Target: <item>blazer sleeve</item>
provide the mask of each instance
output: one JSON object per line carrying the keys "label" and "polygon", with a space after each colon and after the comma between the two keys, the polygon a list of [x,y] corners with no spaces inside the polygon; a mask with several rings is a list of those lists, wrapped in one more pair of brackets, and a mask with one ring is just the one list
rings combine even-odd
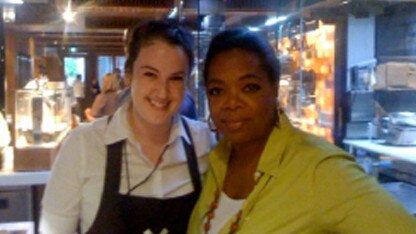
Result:
{"label": "blazer sleeve", "polygon": [[373,233],[383,234],[391,233],[412,234],[416,233],[416,218],[410,214],[386,191],[379,185],[375,178],[365,174],[361,167],[352,160],[344,156],[334,156],[326,159],[319,163],[316,168],[314,178],[314,190],[316,198],[316,217],[326,226],[332,231],[346,234]]}

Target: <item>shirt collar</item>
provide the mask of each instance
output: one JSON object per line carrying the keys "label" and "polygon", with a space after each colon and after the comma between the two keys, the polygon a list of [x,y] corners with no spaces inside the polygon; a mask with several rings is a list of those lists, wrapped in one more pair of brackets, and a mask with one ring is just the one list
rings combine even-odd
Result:
{"label": "shirt collar", "polygon": [[129,103],[130,102],[125,102],[113,115],[110,121],[106,120],[105,119],[107,126],[104,135],[104,140],[106,145],[110,144],[123,140],[127,139],[130,135],[131,133],[127,120],[127,111]]}
{"label": "shirt collar", "polygon": [[[125,102],[113,115],[112,120],[108,123],[104,135],[105,143],[106,145],[130,138],[132,139],[133,134],[127,120],[127,110],[130,102]],[[190,140],[187,134],[183,125],[179,114],[178,114],[173,117],[173,123],[172,128],[170,132],[168,143],[169,144],[173,143],[176,139],[183,137],[186,142],[190,144]]]}
{"label": "shirt collar", "polygon": [[185,128],[181,119],[182,118],[187,119],[184,117],[180,117],[182,116],[178,114],[173,117],[173,125],[171,130],[169,139],[168,144],[170,144],[180,137],[183,137],[185,141],[189,144],[191,144],[190,139],[187,133],[186,132]]}
{"label": "shirt collar", "polygon": [[273,128],[262,154],[260,160],[258,164],[257,171],[275,176],[276,176],[277,172],[276,168],[278,168],[282,161],[286,147],[288,146],[290,141],[294,141],[292,137],[296,129],[290,122],[287,116],[282,112],[279,115],[279,122],[277,126]]}

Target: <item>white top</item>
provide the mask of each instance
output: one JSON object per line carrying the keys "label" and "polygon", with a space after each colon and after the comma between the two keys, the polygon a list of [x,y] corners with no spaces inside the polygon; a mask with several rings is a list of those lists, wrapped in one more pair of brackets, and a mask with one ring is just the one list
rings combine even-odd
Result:
{"label": "white top", "polygon": [[48,81],[48,78],[44,75],[40,75],[40,76],[29,81],[28,82],[25,86],[24,89],[44,89]]}
{"label": "white top", "polygon": [[[71,234],[75,232],[79,217],[81,221],[81,228],[82,234],[88,230],[95,218],[98,209],[104,182],[106,155],[106,145],[122,140],[127,139],[126,147],[129,164],[129,171],[131,187],[138,183],[150,173],[154,166],[143,154],[140,143],[135,142],[127,122],[126,115],[128,103],[126,103],[116,111],[111,122],[107,125],[107,117],[100,118],[93,122],[74,129],[64,141],[52,169],[52,173],[46,188],[42,203],[42,211],[40,223],[40,232],[44,234],[52,233]],[[192,192],[193,188],[191,180],[181,137],[190,142],[182,125],[177,115],[170,134],[168,143],[169,147],[163,156],[163,160],[149,180],[132,192],[132,195],[150,196],[159,198],[180,196]],[[213,135],[206,124],[198,121],[187,119],[195,146],[200,172],[204,173],[208,166],[207,154],[215,142]],[[120,193],[127,193],[127,184],[125,168],[123,165],[120,186]]]}
{"label": "white top", "polygon": [[211,234],[217,234],[221,230],[224,225],[226,225],[230,218],[233,218],[239,211],[242,208],[243,204],[246,200],[247,199],[233,199],[229,197],[226,193],[222,192],[219,199],[217,208],[214,212],[214,217],[211,221],[211,226],[209,232]]}
{"label": "white top", "polygon": [[350,146],[359,148],[376,153],[381,154],[395,158],[413,163],[416,163],[416,146],[402,146],[386,145],[382,143],[385,141],[379,141],[381,142],[376,141],[364,140],[356,140],[344,139],[343,143]]}
{"label": "white top", "polygon": [[[10,133],[9,129],[8,124],[4,118],[1,112],[0,115],[0,149],[9,145],[11,139],[10,137]],[[1,156],[1,152],[0,150],[0,154]]]}
{"label": "white top", "polygon": [[84,98],[85,96],[84,85],[82,81],[77,79],[75,79],[73,83],[73,94],[75,98]]}

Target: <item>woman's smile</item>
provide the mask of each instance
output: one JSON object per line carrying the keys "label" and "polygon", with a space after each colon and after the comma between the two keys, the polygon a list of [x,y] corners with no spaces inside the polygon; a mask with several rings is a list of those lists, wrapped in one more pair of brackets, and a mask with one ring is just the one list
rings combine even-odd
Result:
{"label": "woman's smile", "polygon": [[241,120],[222,120],[222,122],[224,125],[224,130],[230,132],[237,131],[243,128],[244,126],[247,121],[243,119],[239,119]]}
{"label": "woman's smile", "polygon": [[152,98],[147,98],[148,101],[150,105],[154,108],[158,110],[164,110],[168,109],[170,102],[171,101],[165,100],[160,100]]}

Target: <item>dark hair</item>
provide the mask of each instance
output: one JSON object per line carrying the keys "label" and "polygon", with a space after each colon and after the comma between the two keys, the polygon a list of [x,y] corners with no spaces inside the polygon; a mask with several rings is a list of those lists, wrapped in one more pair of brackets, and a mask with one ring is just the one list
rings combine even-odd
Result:
{"label": "dark hair", "polygon": [[260,61],[262,68],[267,72],[269,80],[272,84],[278,83],[280,79],[280,64],[273,49],[267,40],[263,35],[248,30],[244,28],[235,28],[233,29],[228,29],[218,33],[211,41],[206,57],[203,74],[205,83],[207,82],[209,66],[213,59],[220,53],[234,49],[241,49],[255,54]]}
{"label": "dark hair", "polygon": [[166,19],[164,20],[155,20],[137,24],[132,30],[130,34],[129,39],[127,50],[127,58],[125,64],[125,73],[132,73],[133,69],[133,65],[142,47],[146,45],[152,41],[159,39],[165,41],[170,44],[181,47],[184,51],[188,57],[189,67],[189,73],[192,69],[194,61],[193,50],[193,38],[190,32],[183,27],[179,25],[178,21],[170,19]]}

